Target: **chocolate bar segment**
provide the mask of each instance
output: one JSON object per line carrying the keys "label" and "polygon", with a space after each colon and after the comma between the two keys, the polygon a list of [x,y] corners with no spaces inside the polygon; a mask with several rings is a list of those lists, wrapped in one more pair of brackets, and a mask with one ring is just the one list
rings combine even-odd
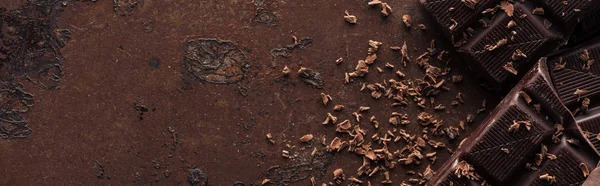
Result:
{"label": "chocolate bar segment", "polygon": [[[582,167],[585,167],[588,171],[592,170],[596,167],[597,159],[590,158],[593,156],[588,156],[592,152],[587,152],[585,148],[581,148],[566,141],[568,140],[565,136],[558,145],[554,145],[547,153],[543,165],[536,171],[530,171],[527,176],[524,177],[524,180],[516,181],[521,185],[548,185],[552,182],[553,185],[581,185],[586,180],[586,176]],[[553,176],[552,180],[543,179],[542,175]],[[547,157],[551,157],[556,159],[551,159]]]}
{"label": "chocolate bar segment", "polygon": [[[501,87],[506,82],[515,82],[532,67],[538,59],[553,52],[561,46],[566,44],[575,27],[582,19],[587,22],[580,24],[592,31],[597,27],[597,18],[585,19],[585,16],[599,14],[600,6],[600,1],[580,0],[566,1],[560,0],[508,1],[485,1],[469,0],[455,1],[443,0],[439,1],[431,0],[420,0],[424,8],[439,24],[444,35],[456,46],[458,51],[472,70],[480,75],[497,87]],[[589,36],[588,32],[579,33],[575,38],[580,40]]]}
{"label": "chocolate bar segment", "polygon": [[462,33],[466,31],[466,29],[478,21],[481,17],[480,12],[488,8],[495,6],[499,1],[495,0],[481,0],[474,4],[467,3],[469,1],[449,0],[420,0],[421,3],[435,21],[439,23],[442,31],[453,43],[462,37]]}
{"label": "chocolate bar segment", "polygon": [[[580,166],[593,170],[599,158],[597,151],[592,149],[570,113],[560,101],[555,89],[546,64],[547,60],[543,57],[538,64],[529,72],[524,77],[496,108],[467,139],[462,142],[457,150],[432,179],[427,185],[468,185],[485,182],[494,185],[547,185],[551,183],[559,185],[582,184],[586,179]],[[472,172],[465,173],[465,166]]]}
{"label": "chocolate bar segment", "polygon": [[569,42],[568,46],[571,46],[569,47],[575,46],[600,34],[600,21],[600,9],[598,9],[581,19],[577,25],[576,25],[572,34],[569,40]]}
{"label": "chocolate bar segment", "polygon": [[[600,67],[598,64],[594,64],[596,60],[594,59],[600,59],[600,39],[597,39],[588,44],[576,47],[577,49],[559,54],[552,57],[549,61],[548,66],[552,69],[551,74],[559,96],[564,104],[572,111],[574,111],[581,106],[582,101],[586,98],[593,100],[597,100],[600,99]],[[577,90],[581,90],[580,91],[576,93]]]}
{"label": "chocolate bar segment", "polygon": [[549,14],[554,23],[558,24],[561,28],[565,34],[569,34],[573,31],[573,27],[585,16],[583,15],[588,15],[595,10],[597,10],[600,3],[589,0],[535,0],[535,2],[539,3],[544,10],[544,14]]}
{"label": "chocolate bar segment", "polygon": [[[544,23],[544,18],[533,14],[533,8],[531,4],[526,4],[518,3],[514,5],[515,10],[513,16],[509,16],[503,12],[499,12],[490,27],[486,28],[475,35],[464,45],[458,50],[471,68],[492,82],[498,84],[505,82],[510,77],[516,77],[516,75],[526,73],[533,64],[528,61],[530,61],[546,55],[548,51],[553,51],[564,41],[559,32],[551,27],[547,29]],[[512,62],[512,68],[516,69],[517,74],[506,69],[506,64]],[[506,28],[512,20],[516,24],[510,28]]]}

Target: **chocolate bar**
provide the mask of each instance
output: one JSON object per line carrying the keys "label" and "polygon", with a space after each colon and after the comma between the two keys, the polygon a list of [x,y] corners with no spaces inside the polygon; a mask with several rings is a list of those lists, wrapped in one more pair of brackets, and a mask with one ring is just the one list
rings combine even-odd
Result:
{"label": "chocolate bar", "polygon": [[427,185],[480,185],[484,184],[499,185],[580,185],[585,181],[591,170],[595,168],[600,157],[597,149],[592,148],[591,136],[579,127],[582,123],[600,121],[600,113],[590,109],[587,115],[575,118],[561,100],[554,84],[559,83],[547,67],[547,58],[542,58],[523,78],[470,136],[461,142],[457,150],[430,181]]}
{"label": "chocolate bar", "polygon": [[[600,2],[584,0],[570,1],[547,0],[529,1],[519,1],[515,2],[492,0],[485,1],[471,0],[453,1],[445,0],[421,0],[423,7],[438,24],[442,32],[455,46],[469,67],[474,71],[497,87],[501,87],[506,82],[512,82],[517,80],[530,69],[539,57],[546,56],[568,42],[569,37],[582,17],[595,13],[599,8]],[[592,28],[594,19],[590,19],[586,27]],[[578,38],[586,37],[585,34],[578,34]]]}
{"label": "chocolate bar", "polygon": [[571,46],[571,47],[579,44],[600,34],[600,24],[598,24],[600,21],[600,9],[598,9],[582,19],[580,21],[576,26],[572,35],[570,38],[569,43],[567,47]]}

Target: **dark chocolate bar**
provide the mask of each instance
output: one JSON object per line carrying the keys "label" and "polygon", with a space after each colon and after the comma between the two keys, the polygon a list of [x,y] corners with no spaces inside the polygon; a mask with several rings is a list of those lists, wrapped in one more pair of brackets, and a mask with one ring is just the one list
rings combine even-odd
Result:
{"label": "dark chocolate bar", "polygon": [[569,45],[568,43],[567,47],[571,47],[582,43],[583,42],[592,38],[595,36],[600,35],[600,22],[600,9],[599,9],[595,11],[594,11],[585,17],[581,19],[579,23],[576,25],[572,35],[569,40]]}
{"label": "dark chocolate bar", "polygon": [[493,185],[579,185],[583,183],[590,170],[594,169],[600,157],[598,151],[592,147],[587,134],[579,128],[580,123],[588,121],[600,121],[600,114],[596,115],[591,114],[584,119],[575,119],[571,113],[561,101],[553,85],[555,81],[548,69],[546,58],[542,58],[531,71],[527,73],[495,109],[467,139],[463,140],[456,151],[431,180],[427,185],[479,185],[487,183]]}
{"label": "dark chocolate bar", "polygon": [[555,55],[549,58],[548,64],[555,88],[559,97],[564,104],[575,116],[576,122],[583,132],[584,136],[588,139],[596,150],[600,152],[600,142],[598,134],[600,133],[600,106],[598,105],[600,98],[600,66],[594,64],[596,59],[600,59],[600,37],[580,46],[575,46],[576,49]]}
{"label": "dark chocolate bar", "polygon": [[[470,0],[453,1],[447,0],[420,0],[424,8],[438,24],[444,34],[456,47],[468,66],[474,71],[497,87],[507,82],[515,81],[529,70],[539,57],[546,56],[566,43],[577,24],[584,16],[592,14],[599,9],[600,2],[585,0],[566,1],[560,0],[508,1],[490,0],[486,1]],[[593,22],[584,24],[593,25]]]}

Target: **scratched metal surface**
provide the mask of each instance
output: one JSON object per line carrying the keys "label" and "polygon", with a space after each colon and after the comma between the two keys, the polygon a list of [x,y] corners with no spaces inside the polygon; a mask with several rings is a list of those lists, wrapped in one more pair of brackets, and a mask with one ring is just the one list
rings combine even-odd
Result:
{"label": "scratched metal surface", "polygon": [[[409,0],[389,1],[395,12],[385,19],[377,8],[369,7],[364,0],[332,1],[294,1],[278,0],[259,2],[244,0],[221,1],[207,0],[139,1],[135,7],[114,10],[114,2],[110,0],[68,2],[60,11],[56,27],[70,30],[71,38],[60,51],[64,61],[59,89],[46,89],[23,79],[24,88],[34,96],[34,106],[23,115],[32,132],[28,138],[0,139],[0,185],[188,185],[188,172],[193,167],[202,168],[211,185],[258,184],[265,178],[278,179],[293,178],[291,171],[318,178],[317,184],[331,182],[333,169],[342,168],[347,177],[354,176],[363,159],[349,152],[329,153],[310,161],[312,147],[325,148],[320,143],[302,144],[298,139],[305,134],[312,134],[318,139],[325,135],[328,142],[336,136],[335,127],[321,125],[327,112],[332,112],[332,104],[343,104],[347,106],[345,111],[335,114],[344,119],[353,119],[351,114],[359,105],[372,107],[363,120],[375,114],[384,129],[392,129],[386,120],[391,112],[407,113],[413,124],[400,128],[417,135],[423,128],[417,124],[416,117],[421,110],[413,104],[403,107],[390,107],[391,99],[374,100],[368,92],[359,92],[362,83],[379,82],[396,77],[393,71],[377,72],[374,67],[383,67],[387,61],[412,78],[423,78],[424,72],[412,62],[405,68],[400,67],[400,53],[388,48],[407,42],[412,60],[424,52],[436,34],[420,10],[417,1]],[[213,38],[230,41],[247,56],[249,67],[242,81],[229,84],[215,84],[190,76],[183,66],[186,40],[199,38]],[[449,107],[447,111],[435,113],[448,125],[457,126],[458,122],[478,109],[483,99],[488,99],[488,109],[493,108],[499,96],[485,91],[460,60],[451,60],[452,74],[464,74],[465,80],[459,84],[448,83],[449,90],[435,99]],[[369,75],[344,85],[344,73],[352,71],[358,60],[365,58],[369,39],[384,42]],[[300,66],[315,69],[323,75],[324,89],[316,89],[305,84],[295,75]],[[289,58],[271,56],[271,50],[294,43],[291,36],[312,38],[313,42],[300,50],[293,50]],[[407,170],[423,171],[430,161],[424,160],[419,166],[398,166],[389,172],[395,185],[416,176],[406,175]],[[402,23],[402,14],[410,14],[414,25],[424,23],[430,28],[426,31],[406,28]],[[25,5],[24,1],[1,0],[0,5],[11,11]],[[465,94],[465,104],[455,108],[449,104],[458,91]],[[358,17],[358,25],[347,24],[342,17],[345,9]],[[431,167],[436,170],[450,154],[445,150],[438,150],[438,159]],[[467,125],[467,129],[449,145],[452,149],[477,125]],[[257,21],[256,13],[272,11],[275,20]],[[326,107],[320,101],[320,92],[332,95],[333,101]],[[282,149],[298,156],[295,160],[281,158]],[[367,121],[360,124],[371,136],[375,130]],[[293,73],[284,79],[280,73],[285,64]],[[300,179],[290,185],[308,185],[309,179]],[[271,145],[264,136],[271,132],[276,143]],[[379,174],[370,179],[373,184],[383,180],[383,175]],[[341,56],[345,59],[341,65],[335,65],[334,61]],[[135,103],[149,111],[136,110]],[[392,149],[400,149],[405,144],[395,144]],[[475,124],[483,118],[483,114],[477,117]],[[447,142],[446,138],[432,138]],[[286,145],[296,146],[291,150]]]}

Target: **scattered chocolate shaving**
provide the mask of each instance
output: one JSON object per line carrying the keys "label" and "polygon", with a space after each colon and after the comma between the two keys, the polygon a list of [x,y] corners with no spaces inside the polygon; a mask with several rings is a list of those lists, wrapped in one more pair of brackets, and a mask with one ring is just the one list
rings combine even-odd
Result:
{"label": "scattered chocolate shaving", "polygon": [[582,89],[576,89],[576,92],[575,90],[574,95],[578,96],[577,102],[578,101],[579,101],[582,95],[588,94],[589,91]]}
{"label": "scattered chocolate shaving", "polygon": [[270,179],[263,179],[262,183],[261,181],[261,186],[268,185],[266,184],[270,183]]}
{"label": "scattered chocolate shaving", "polygon": [[402,58],[402,63],[405,68],[408,61],[409,63],[410,59],[410,58],[408,54],[408,48],[405,40],[404,42],[401,50]]}
{"label": "scattered chocolate shaving", "polygon": [[516,22],[513,20],[509,21],[509,23],[507,24],[507,28],[509,29],[515,26],[516,26]]}
{"label": "scattered chocolate shaving", "polygon": [[325,125],[330,124],[328,123],[332,123],[335,124],[337,121],[337,117],[333,116],[331,113],[327,113],[327,116],[325,120],[322,124]]}
{"label": "scattered chocolate shaving", "polygon": [[507,39],[501,39],[500,41],[499,39],[495,45],[489,45],[489,44],[484,46],[485,49],[489,51],[492,51],[506,44],[507,43]]}
{"label": "scattered chocolate shaving", "polygon": [[483,99],[485,100],[482,101],[481,108],[477,110],[477,114],[478,114],[485,111],[486,110],[487,100]]}
{"label": "scattered chocolate shaving", "polygon": [[333,181],[338,184],[340,184],[346,179],[342,169],[340,168],[333,171]]}
{"label": "scattered chocolate shaving", "polygon": [[519,91],[519,93],[520,97],[524,99],[527,104],[530,104],[532,101],[531,97],[525,92],[523,91]]}
{"label": "scattered chocolate shaving", "polygon": [[335,105],[333,109],[335,111],[340,111],[344,109],[344,106],[342,105]]}
{"label": "scattered chocolate shaving", "polygon": [[514,62],[515,61],[521,58],[525,58],[527,57],[520,49],[516,49],[512,55],[511,58]]}
{"label": "scattered chocolate shaving", "polygon": [[475,169],[469,164],[466,161],[462,160],[456,165],[455,171],[455,175],[459,178],[464,177],[471,180],[480,180],[481,178],[475,171]]}
{"label": "scattered chocolate shaving", "polygon": [[553,71],[558,71],[564,69],[566,65],[566,62],[563,62],[563,59],[561,55],[559,58],[559,62],[557,63],[555,63],[555,67],[554,67]]}
{"label": "scattered chocolate shaving", "polygon": [[405,15],[402,16],[402,19],[405,26],[409,28],[413,25],[412,24],[411,16],[405,14]]}
{"label": "scattered chocolate shaving", "polygon": [[452,22],[451,26],[449,26],[449,30],[452,31],[455,29],[458,23],[457,24],[456,20],[452,19],[449,20]]}
{"label": "scattered chocolate shaving", "polygon": [[590,57],[589,53],[587,49],[584,49],[583,53],[579,56],[579,58],[584,64],[582,68],[584,70],[589,71],[589,70],[594,62],[594,60],[592,59],[590,59]]}
{"label": "scattered chocolate shaving", "polygon": [[389,63],[386,63],[385,66],[387,68],[393,69],[395,66]]}
{"label": "scattered chocolate shaving", "polygon": [[345,120],[340,123],[335,126],[337,126],[336,131],[339,132],[349,132],[349,130],[352,126],[349,120]]}
{"label": "scattered chocolate shaving", "polygon": [[336,137],[337,138],[334,138],[331,142],[326,148],[328,152],[332,152],[335,151],[339,152],[341,149],[343,143],[342,142],[340,138]]}
{"label": "scattered chocolate shaving", "polygon": [[455,100],[456,98],[459,102],[464,104],[463,96],[462,92],[460,92],[455,96]]}
{"label": "scattered chocolate shaving", "polygon": [[382,15],[386,16],[386,17],[391,13],[393,12],[391,6],[388,5],[390,4],[385,3],[381,3],[381,7],[382,9],[381,11]]}
{"label": "scattered chocolate shaving", "polygon": [[284,76],[288,76],[291,71],[290,70],[287,65],[285,66],[284,67],[282,71],[282,73]]}
{"label": "scattered chocolate shaving", "polygon": [[514,8],[513,4],[509,3],[511,2],[506,1],[502,1],[500,4],[500,9],[501,9],[510,17],[512,17],[513,16]]}
{"label": "scattered chocolate shaving", "polygon": [[515,132],[522,126],[524,126],[527,130],[528,131],[532,130],[531,129],[532,124],[531,123],[529,120],[521,121],[519,121],[513,120],[513,124],[509,126],[508,132]]}
{"label": "scattered chocolate shaving", "polygon": [[354,183],[358,183],[361,184],[364,182],[360,180],[359,179],[354,177],[350,177],[348,180]]}
{"label": "scattered chocolate shaving", "polygon": [[428,29],[427,28],[424,24],[418,24],[419,29],[424,30]]}
{"label": "scattered chocolate shaving", "polygon": [[322,101],[325,106],[326,104],[327,106],[328,102],[332,100],[332,97],[331,96],[324,93],[319,94],[321,95]]}
{"label": "scattered chocolate shaving", "polygon": [[582,110],[585,114],[588,111],[590,103],[591,103],[591,100],[590,99],[586,97],[586,99],[585,97],[582,101],[581,112]]}
{"label": "scattered chocolate shaving", "polygon": [[[544,11],[545,12],[543,8],[539,7],[537,8],[535,8],[532,12],[532,14],[537,15],[544,15]],[[526,15],[525,13],[524,15]]]}
{"label": "scattered chocolate shaving", "polygon": [[513,66],[512,62],[507,62],[503,67],[503,69],[514,75],[517,75],[518,73],[518,72]]}
{"label": "scattered chocolate shaving", "polygon": [[345,12],[345,15],[343,16],[346,22],[350,23],[351,24],[355,24],[357,23],[357,19],[356,16],[352,15],[349,14],[347,9]]}
{"label": "scattered chocolate shaving", "polygon": [[466,118],[467,123],[473,123],[474,119],[475,119],[473,114],[468,114]]}
{"label": "scattered chocolate shaving", "polygon": [[475,6],[478,4],[479,0],[461,0],[461,1],[463,4],[471,9],[475,9]]}
{"label": "scattered chocolate shaving", "polygon": [[443,111],[447,108],[441,104],[439,104],[433,108],[435,109],[433,110],[439,111]]}
{"label": "scattered chocolate shaving", "polygon": [[359,112],[364,112],[370,110],[370,107],[362,106],[359,107]]}
{"label": "scattered chocolate shaving", "polygon": [[357,113],[358,112],[353,112],[352,114],[355,118],[357,122],[361,122],[360,121],[362,117],[363,116]]}
{"label": "scattered chocolate shaving", "polygon": [[546,174],[541,175],[538,177],[542,180],[546,181],[550,184],[556,183],[556,177],[554,176],[550,176],[550,175],[546,173]]}
{"label": "scattered chocolate shaving", "polygon": [[375,116],[371,116],[370,121],[374,126],[376,129],[379,127],[379,123],[376,119]]}
{"label": "scattered chocolate shaving", "polygon": [[385,170],[384,175],[385,180],[381,181],[382,184],[390,184],[393,182],[390,180],[389,173],[390,172],[386,171]]}
{"label": "scattered chocolate shaving", "polygon": [[496,7],[488,8],[482,11],[481,14],[490,14],[492,15],[496,13],[496,12],[499,8],[497,5]]}
{"label": "scattered chocolate shaving", "polygon": [[273,138],[271,134],[272,133],[268,133],[267,132],[266,137],[271,144],[275,144],[275,141],[271,138]]}
{"label": "scattered chocolate shaving", "polygon": [[556,124],[554,125],[555,131],[552,137],[552,141],[555,143],[560,143],[560,136],[562,136],[564,130],[564,126],[563,128],[562,124]]}
{"label": "scattered chocolate shaving", "polygon": [[382,4],[382,2],[378,0],[373,0],[368,3],[369,6],[378,5]]}
{"label": "scattered chocolate shaving", "polygon": [[582,171],[584,177],[588,177],[588,176],[590,172],[586,164],[582,163],[580,163],[579,166]]}
{"label": "scattered chocolate shaving", "polygon": [[341,64],[343,62],[343,58],[341,57],[339,58],[334,62],[338,65]]}
{"label": "scattered chocolate shaving", "polygon": [[302,142],[307,143],[313,139],[313,135],[311,134],[307,134],[303,136],[300,138],[301,143]]}

